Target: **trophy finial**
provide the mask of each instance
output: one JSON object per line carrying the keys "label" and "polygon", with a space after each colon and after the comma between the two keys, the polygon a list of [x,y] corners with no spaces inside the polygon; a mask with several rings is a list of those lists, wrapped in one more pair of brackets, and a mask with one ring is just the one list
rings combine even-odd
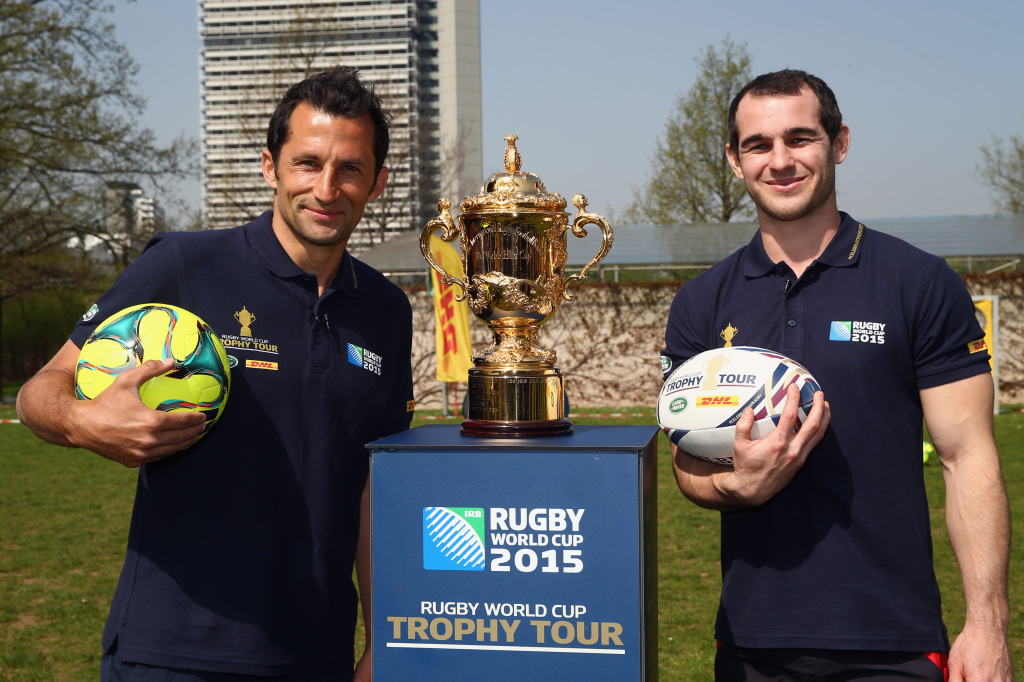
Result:
{"label": "trophy finial", "polygon": [[521,166],[521,156],[515,145],[515,143],[518,138],[516,134],[510,134],[504,137],[508,144],[508,147],[505,152],[504,161],[506,172],[511,175],[520,172]]}

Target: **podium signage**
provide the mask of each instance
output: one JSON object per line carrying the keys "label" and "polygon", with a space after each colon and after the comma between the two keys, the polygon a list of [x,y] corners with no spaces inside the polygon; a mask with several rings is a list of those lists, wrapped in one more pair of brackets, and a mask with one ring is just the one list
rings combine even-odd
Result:
{"label": "podium signage", "polygon": [[583,433],[558,439],[484,440],[460,436],[456,427],[422,427],[372,445],[373,514],[373,587],[374,676],[378,680],[449,680],[454,670],[469,679],[631,680],[654,679],[643,674],[647,647],[653,646],[653,583],[653,490],[645,491],[644,478],[653,483],[653,427],[619,427],[629,444],[618,449],[588,445],[614,436],[615,427],[578,427]]}

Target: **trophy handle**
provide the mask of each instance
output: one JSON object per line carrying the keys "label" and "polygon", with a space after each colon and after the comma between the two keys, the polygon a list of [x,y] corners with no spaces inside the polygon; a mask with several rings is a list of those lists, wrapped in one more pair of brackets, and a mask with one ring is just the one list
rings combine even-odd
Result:
{"label": "trophy handle", "polygon": [[[439,216],[429,221],[421,233],[420,242],[421,253],[431,268],[438,273],[444,283],[450,286],[456,283],[462,291],[454,297],[457,302],[466,299],[467,287],[462,279],[449,275],[437,262],[430,250],[429,246],[430,236],[435,230],[442,229],[441,239],[446,242],[451,242],[460,234],[460,230],[456,227],[450,212],[451,202],[446,198],[441,198],[438,202]],[[465,258],[465,254],[461,254],[461,258]]]}
{"label": "trophy handle", "polygon": [[597,253],[582,269],[579,273],[566,278],[563,293],[565,300],[573,301],[573,295],[568,290],[568,286],[586,279],[588,271],[605,257],[612,245],[613,235],[611,227],[607,220],[599,214],[586,212],[587,200],[584,195],[576,194],[573,198],[573,203],[580,211],[575,217],[571,226],[572,233],[577,237],[584,237],[588,234],[583,225],[590,224],[596,224],[602,229],[602,243]]}

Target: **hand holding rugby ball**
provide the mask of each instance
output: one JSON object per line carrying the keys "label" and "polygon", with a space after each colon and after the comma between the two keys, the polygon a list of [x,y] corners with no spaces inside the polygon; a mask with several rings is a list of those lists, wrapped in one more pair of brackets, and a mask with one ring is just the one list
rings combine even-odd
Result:
{"label": "hand holding rugby ball", "polygon": [[703,352],[689,359],[669,375],[660,393],[657,411],[659,426],[679,448],[696,458],[728,466],[732,465],[736,425],[747,407],[753,408],[755,421],[751,433],[751,440],[763,438],[775,428],[782,414],[789,385],[796,384],[800,391],[798,422],[802,424],[813,404],[814,393],[821,390],[813,376],[798,363],[776,352],[756,347],[728,347]]}

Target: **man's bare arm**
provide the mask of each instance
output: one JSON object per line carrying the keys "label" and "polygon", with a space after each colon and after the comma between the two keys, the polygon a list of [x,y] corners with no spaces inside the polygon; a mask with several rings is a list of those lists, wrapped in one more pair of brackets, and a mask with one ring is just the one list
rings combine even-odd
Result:
{"label": "man's bare arm", "polygon": [[1013,674],[1007,639],[1009,617],[1007,587],[1010,528],[1008,503],[992,428],[993,385],[991,375],[985,373],[945,385],[921,390],[921,399],[929,434],[941,460],[946,488],[946,523],[950,540],[961,571],[966,604],[966,624],[950,650],[950,682],[982,680],[1013,680]]}
{"label": "man's bare arm", "polygon": [[150,361],[119,375],[110,387],[90,401],[77,399],[74,390],[74,378],[79,348],[69,340],[48,363],[22,387],[17,398],[18,418],[44,441],[67,447],[82,447],[131,468],[170,455],[193,443],[203,433],[205,418],[198,412],[163,412],[146,408],[139,397],[139,387],[151,378],[166,373],[173,364],[172,360]]}

